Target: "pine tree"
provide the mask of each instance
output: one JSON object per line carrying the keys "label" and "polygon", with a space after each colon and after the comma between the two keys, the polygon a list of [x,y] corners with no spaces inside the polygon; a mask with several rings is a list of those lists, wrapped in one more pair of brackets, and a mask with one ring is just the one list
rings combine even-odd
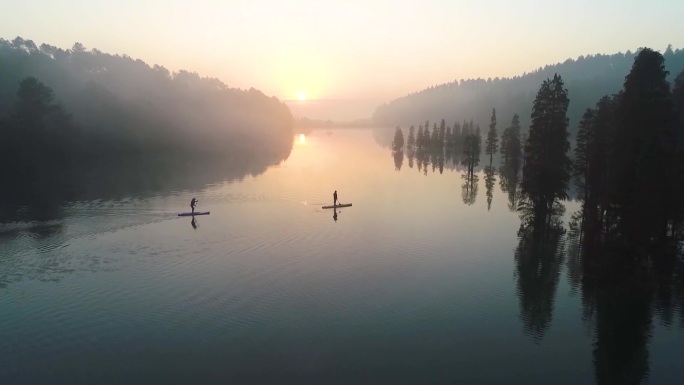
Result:
{"label": "pine tree", "polygon": [[590,154],[593,149],[594,119],[595,111],[587,107],[579,123],[575,149],[574,148],[575,157],[573,165],[573,176],[577,187],[583,197],[585,203],[588,201],[588,190],[586,187],[590,165]]}
{"label": "pine tree", "polygon": [[624,86],[617,109],[617,129],[615,133],[615,145],[611,160],[611,190],[614,200],[621,238],[630,250],[646,248],[652,240],[664,241],[667,235],[673,199],[672,189],[674,178],[674,113],[670,87],[666,79],[668,73],[665,69],[663,55],[646,47],[638,53],[630,73],[626,76]]}
{"label": "pine tree", "polygon": [[574,178],[583,202],[583,224],[585,232],[590,235],[590,239],[600,237],[603,230],[606,226],[604,220],[606,211],[610,205],[607,193],[608,167],[608,161],[611,151],[611,137],[613,136],[615,115],[614,110],[615,100],[606,96],[597,103],[595,109],[587,109],[580,122],[575,150],[575,157],[573,171]]}
{"label": "pine tree", "polygon": [[567,154],[570,147],[567,130],[568,124],[567,111],[569,103],[568,93],[560,76],[555,74],[553,79],[548,79],[543,82],[538,92],[533,105],[529,135],[525,147],[525,159],[523,169],[522,191],[535,209],[535,215],[547,220],[556,202],[567,198],[567,190],[570,177],[570,170],[571,162]]}
{"label": "pine tree", "polygon": [[439,147],[439,130],[436,124],[437,123],[434,123],[430,139],[431,146],[431,150],[432,152],[436,152]]}
{"label": "pine tree", "polygon": [[442,119],[440,125],[439,130],[438,147],[443,150],[445,140],[446,132],[446,124],[444,119]]}
{"label": "pine tree", "polygon": [[454,163],[457,163],[460,159],[462,148],[462,130],[460,122],[455,122],[454,127],[452,131],[452,135],[451,148]]}
{"label": "pine tree", "polygon": [[517,172],[521,164],[522,150],[522,146],[523,142],[521,138],[521,130],[519,118],[519,114],[514,114],[511,124],[510,129],[508,140],[508,146],[507,150],[509,166]]}
{"label": "pine tree", "polygon": [[520,164],[520,158],[522,154],[521,145],[519,114],[514,114],[510,126],[506,128],[502,134],[500,148],[500,152],[502,156],[502,162],[505,167],[513,167],[518,168]]}
{"label": "pine tree", "polygon": [[471,176],[474,174],[474,168],[478,166],[481,154],[481,144],[482,140],[479,125],[474,130],[471,125],[474,123],[472,123],[465,125],[463,133],[464,137],[463,144],[463,158],[462,163],[467,169],[467,174]]}
{"label": "pine tree", "polygon": [[424,145],[423,142],[423,126],[419,124],[419,128],[417,133],[416,138],[417,149],[420,151]]}
{"label": "pine tree", "polygon": [[493,109],[490,123],[486,141],[486,153],[490,155],[490,166],[493,159],[493,154],[497,153],[498,147],[498,134],[496,128],[497,123],[496,116],[496,111],[497,110]]}
{"label": "pine tree", "polygon": [[416,143],[415,130],[414,125],[410,126],[409,133],[407,141],[407,149],[409,153],[413,153],[415,151]]}

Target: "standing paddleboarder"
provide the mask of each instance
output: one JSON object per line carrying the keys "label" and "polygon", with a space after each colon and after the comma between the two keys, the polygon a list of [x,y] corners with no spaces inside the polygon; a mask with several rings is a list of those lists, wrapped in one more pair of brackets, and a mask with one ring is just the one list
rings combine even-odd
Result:
{"label": "standing paddleboarder", "polygon": [[198,201],[197,199],[193,197],[191,201],[190,205],[192,212],[193,215],[194,213],[195,207]]}
{"label": "standing paddleboarder", "polygon": [[333,206],[336,206],[337,204],[338,199],[337,192],[335,189],[333,196],[334,202]]}

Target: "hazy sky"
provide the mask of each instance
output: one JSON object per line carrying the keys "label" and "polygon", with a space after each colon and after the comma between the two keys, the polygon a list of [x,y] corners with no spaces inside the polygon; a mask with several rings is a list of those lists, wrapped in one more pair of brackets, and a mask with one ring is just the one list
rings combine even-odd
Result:
{"label": "hazy sky", "polygon": [[510,76],[580,55],[623,52],[646,46],[662,51],[670,44],[677,48],[684,48],[681,17],[684,13],[684,0],[565,0],[510,0],[392,1],[216,0],[0,0],[0,37],[11,39],[17,36],[65,48],[77,41],[105,52],[125,54],[172,70],[185,69],[221,79],[229,86],[243,88],[253,87],[283,99],[323,99],[316,105],[293,105],[293,111],[306,111],[310,117],[340,119],[340,113],[352,118],[368,116],[377,104],[429,86],[463,78]]}

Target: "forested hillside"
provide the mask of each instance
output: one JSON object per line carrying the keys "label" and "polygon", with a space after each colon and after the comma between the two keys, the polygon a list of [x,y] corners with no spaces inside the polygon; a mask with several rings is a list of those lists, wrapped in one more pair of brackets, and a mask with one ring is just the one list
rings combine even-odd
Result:
{"label": "forested hillside", "polygon": [[95,49],[88,50],[77,42],[70,50],[43,44],[37,47],[34,42],[18,37],[11,41],[0,39],[0,134],[4,155],[23,153],[20,159],[44,162],[40,155],[47,146],[53,151],[71,156],[95,158],[130,156],[146,159],[154,156],[221,155],[258,151],[278,154],[279,160],[291,150],[293,121],[289,108],[276,98],[267,96],[255,89],[244,90],[231,88],[217,79],[200,77],[197,73],[185,71],[171,72],[161,65],[151,65],[124,55],[107,54]]}
{"label": "forested hillside", "polygon": [[[472,119],[477,123],[483,124],[488,121],[493,107],[502,121],[509,121],[515,113],[520,114],[522,128],[526,131],[530,124],[530,111],[540,83],[556,74],[562,75],[569,93],[570,104],[568,108],[569,130],[573,141],[578,124],[586,108],[593,107],[598,99],[605,95],[612,95],[620,90],[638,52],[629,52],[610,55],[590,55],[568,60],[562,63],[542,67],[530,73],[510,78],[458,80],[448,83],[434,86],[392,101],[377,108],[373,118],[376,124],[393,127],[398,125],[407,127],[426,120],[437,121],[444,119],[450,124]],[[672,82],[675,76],[684,69],[684,50],[668,48],[663,54],[666,68],[669,72],[668,81]]]}
{"label": "forested hillside", "polygon": [[67,50],[43,44],[39,48],[32,41],[17,38],[11,41],[0,39],[0,177],[9,182],[0,185],[0,221],[31,220],[36,212],[41,219],[67,201],[115,198],[171,190],[198,189],[208,183],[258,174],[289,156],[293,142],[293,121],[289,108],[275,97],[268,97],[256,89],[244,90],[230,88],[217,79],[205,78],[187,71],[171,72],[158,64],[153,66],[126,56],[106,54],[95,49],[87,50],[79,43]]}

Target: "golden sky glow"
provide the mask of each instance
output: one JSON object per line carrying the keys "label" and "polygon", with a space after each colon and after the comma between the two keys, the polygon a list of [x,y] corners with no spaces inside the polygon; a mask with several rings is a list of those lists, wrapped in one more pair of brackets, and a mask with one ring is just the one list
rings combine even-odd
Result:
{"label": "golden sky glow", "polygon": [[[430,86],[459,79],[513,76],[546,65],[587,54],[624,52],[646,46],[662,51],[670,43],[676,48],[684,47],[680,18],[684,11],[684,2],[672,0],[653,2],[630,0],[618,2],[607,0],[548,1],[522,0],[452,1],[430,0],[395,1],[379,0],[292,0],[287,2],[272,0],[141,0],[101,1],[61,0],[4,0],[0,14],[0,37],[11,39],[17,36],[65,48],[78,41],[91,48],[114,54],[124,54],[173,70],[185,69],[220,79],[230,86],[244,89],[253,87],[287,101],[299,102],[303,92],[307,101],[319,99],[347,103],[344,113],[357,112],[352,118],[367,117],[378,104]],[[321,103],[318,108],[332,108],[332,103]]]}

